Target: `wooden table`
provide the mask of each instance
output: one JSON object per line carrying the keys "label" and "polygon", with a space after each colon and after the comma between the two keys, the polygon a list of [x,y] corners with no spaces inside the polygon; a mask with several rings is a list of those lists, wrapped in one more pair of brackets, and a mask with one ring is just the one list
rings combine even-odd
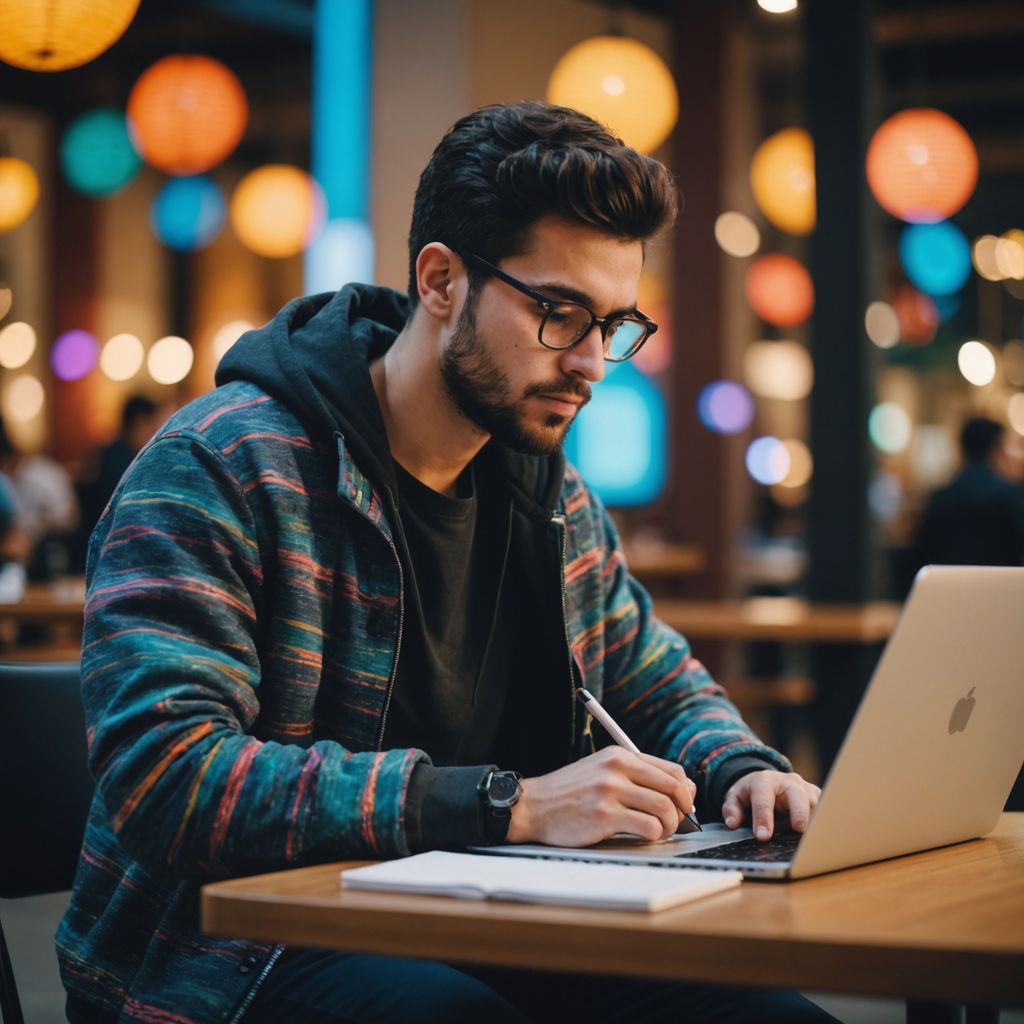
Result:
{"label": "wooden table", "polygon": [[[0,659],[14,661],[54,661],[77,660],[80,654],[84,610],[85,588],[84,579],[70,578],[52,583],[32,583],[27,586],[22,597],[17,601],[0,602]],[[19,627],[24,625],[44,626],[49,632],[49,638],[42,642],[31,644],[18,644]]]}
{"label": "wooden table", "polygon": [[339,870],[366,862],[343,862],[211,884],[202,889],[202,927],[214,935],[424,958],[535,968],[841,992],[924,1001],[1024,1006],[1024,814],[1004,815],[992,837],[793,883],[746,882],[738,889],[660,913],[644,914],[349,891],[339,888]]}
{"label": "wooden table", "polygon": [[785,597],[757,597],[736,601],[720,601],[655,599],[655,613],[665,622],[689,639],[798,641],[872,644],[887,639],[894,627],[901,608],[898,602],[873,602],[859,605],[813,604],[801,599]]}
{"label": "wooden table", "polygon": [[647,586],[654,583],[673,582],[700,572],[706,566],[706,557],[699,545],[659,542],[634,542],[623,546],[630,573]]}

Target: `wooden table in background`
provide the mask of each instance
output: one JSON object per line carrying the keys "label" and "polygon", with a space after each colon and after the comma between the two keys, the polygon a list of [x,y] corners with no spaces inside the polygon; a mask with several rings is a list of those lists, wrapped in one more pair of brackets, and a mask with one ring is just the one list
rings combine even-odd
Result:
{"label": "wooden table in background", "polygon": [[[47,584],[37,583],[29,584],[20,600],[12,602],[0,602],[0,632],[4,635],[0,645],[0,660],[23,661],[54,661],[77,660],[79,656],[84,612],[85,584],[81,578],[71,578]],[[18,626],[35,625],[45,627],[52,633],[51,637],[37,644],[19,644],[17,640]]]}
{"label": "wooden table in background", "polygon": [[898,602],[874,602],[858,605],[813,604],[801,599],[786,597],[756,597],[743,600],[723,601],[655,599],[655,611],[659,618],[683,634],[689,640],[702,639],[755,641],[862,643],[869,644],[886,640],[895,626],[901,607]]}
{"label": "wooden table in background", "polygon": [[841,992],[930,1002],[1024,1006],[1024,814],[1011,814],[985,839],[791,883],[745,882],[740,888],[670,910],[650,914],[350,891],[339,887],[339,870],[366,862],[344,862],[210,884],[201,891],[202,926],[208,934],[274,943],[288,943],[392,955],[531,968]]}
{"label": "wooden table in background", "polygon": [[624,545],[624,552],[630,573],[647,587],[658,584],[671,583],[696,574],[703,570],[706,564],[706,556],[698,545],[674,543],[634,543]]}

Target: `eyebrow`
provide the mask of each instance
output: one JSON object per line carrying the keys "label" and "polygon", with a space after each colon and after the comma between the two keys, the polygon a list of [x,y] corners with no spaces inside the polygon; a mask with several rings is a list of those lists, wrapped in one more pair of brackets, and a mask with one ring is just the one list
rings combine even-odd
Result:
{"label": "eyebrow", "polygon": [[[587,293],[561,282],[545,282],[537,284],[531,284],[530,287],[539,292],[549,294],[553,297],[564,298],[570,301],[583,305],[592,310],[597,304],[595,299]],[[636,313],[638,309],[635,302],[630,306],[611,310],[604,318]]]}

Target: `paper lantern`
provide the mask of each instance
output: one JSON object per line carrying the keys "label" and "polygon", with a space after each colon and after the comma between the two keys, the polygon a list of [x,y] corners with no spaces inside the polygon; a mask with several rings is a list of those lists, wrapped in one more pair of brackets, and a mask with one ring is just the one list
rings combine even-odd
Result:
{"label": "paper lantern", "polygon": [[298,167],[279,164],[267,165],[250,172],[238,184],[230,202],[230,219],[242,243],[259,255],[280,258],[296,255],[308,246],[323,225],[326,205],[322,190],[310,175]]}
{"label": "paper lantern", "polygon": [[658,55],[650,48],[634,39],[617,36],[598,36],[586,40],[574,46],[559,59],[548,82],[547,99],[551,103],[580,110],[606,125],[629,145],[645,153],[653,151],[664,142],[674,127],[678,117],[678,97],[672,74]]}
{"label": "paper lantern", "polygon": [[908,344],[921,346],[928,343],[934,338],[939,322],[938,310],[932,297],[906,284],[897,289],[892,296],[891,305],[895,311],[899,322],[901,340]]}
{"label": "paper lantern", "polygon": [[978,158],[973,142],[962,126],[947,114],[932,108],[912,108],[898,113],[887,119],[876,131],[868,147],[866,171],[869,186],[879,204],[896,218],[915,223],[931,223],[946,219],[961,209],[973,193],[978,177]]}
{"label": "paper lantern", "polygon": [[756,202],[769,221],[782,230],[797,235],[807,235],[814,229],[816,218],[815,174],[813,145],[810,135],[802,128],[786,128],[772,135],[759,146],[752,161],[750,175],[751,186]]}
{"label": "paper lantern", "polygon": [[65,132],[60,145],[60,161],[63,174],[70,185],[78,191],[93,198],[109,197],[122,190],[138,175],[142,162],[130,140],[126,118],[122,112],[108,108],[97,108],[76,119]]}
{"label": "paper lantern", "polygon": [[745,291],[747,299],[755,313],[767,323],[781,327],[795,326],[806,321],[813,311],[814,303],[814,289],[809,273],[799,261],[792,257],[781,254],[766,254],[755,259],[748,268],[745,278]]}
{"label": "paper lantern", "polygon": [[134,17],[141,0],[4,0],[0,7],[0,59],[18,67],[38,71],[58,71],[84,64],[98,56],[120,38]]}
{"label": "paper lantern", "polygon": [[173,175],[194,175],[206,171],[225,160],[237,146],[244,133],[248,118],[248,105],[243,88],[234,73],[222,63],[202,55],[176,54],[159,60],[140,76],[130,93],[127,110],[133,142],[146,163]]}
{"label": "paper lantern", "polygon": [[21,159],[10,157],[0,157],[0,232],[8,231],[20,225],[29,215],[35,207],[39,193],[39,183],[35,172],[29,164]]}
{"label": "paper lantern", "polygon": [[910,224],[902,232],[899,245],[900,260],[908,277],[915,286],[931,295],[949,295],[958,291],[965,283],[971,271],[971,247],[964,233],[952,223],[943,221],[932,224]]}
{"label": "paper lantern", "polygon": [[167,246],[178,251],[193,251],[211,243],[222,230],[226,216],[226,203],[218,185],[206,176],[185,176],[171,179],[154,198],[150,212],[151,225],[158,238]]}

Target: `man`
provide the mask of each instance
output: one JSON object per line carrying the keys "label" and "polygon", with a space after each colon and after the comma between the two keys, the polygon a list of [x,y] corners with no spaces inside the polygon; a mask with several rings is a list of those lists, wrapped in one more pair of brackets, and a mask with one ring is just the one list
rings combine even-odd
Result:
{"label": "man", "polygon": [[[393,857],[428,848],[506,841],[580,845],[624,831],[655,839],[669,836],[692,809],[737,825],[752,813],[760,835],[772,833],[776,811],[803,830],[820,792],[752,734],[679,636],[653,618],[649,597],[628,575],[613,523],[561,454],[562,439],[609,358],[629,358],[654,327],[634,306],[645,241],[675,218],[677,195],[664,166],[627,148],[591,119],[562,108],[528,103],[482,109],[460,120],[440,143],[419,182],[410,237],[410,297],[367,285],[293,301],[267,326],[243,336],[218,368],[218,388],[177,413],[136,461],[92,537],[83,656],[83,685],[97,791],[73,898],[57,939],[72,1020],[265,1021],[530,1020],[543,1016],[654,1019],[685,1002],[689,1020],[821,1020],[825,1016],[800,998],[506,972],[223,941],[201,935],[196,895],[203,880],[350,857]],[[648,755],[595,747],[589,722],[573,698],[580,684],[594,692]],[[494,798],[497,783],[520,796],[510,810]]]}
{"label": "man", "polygon": [[914,549],[915,567],[927,564],[1021,565],[1024,560],[1024,494],[1018,482],[1012,481],[1014,455],[1007,442],[1003,425],[988,418],[978,417],[967,420],[961,431],[961,446],[965,465],[953,480],[933,494],[923,514]]}

